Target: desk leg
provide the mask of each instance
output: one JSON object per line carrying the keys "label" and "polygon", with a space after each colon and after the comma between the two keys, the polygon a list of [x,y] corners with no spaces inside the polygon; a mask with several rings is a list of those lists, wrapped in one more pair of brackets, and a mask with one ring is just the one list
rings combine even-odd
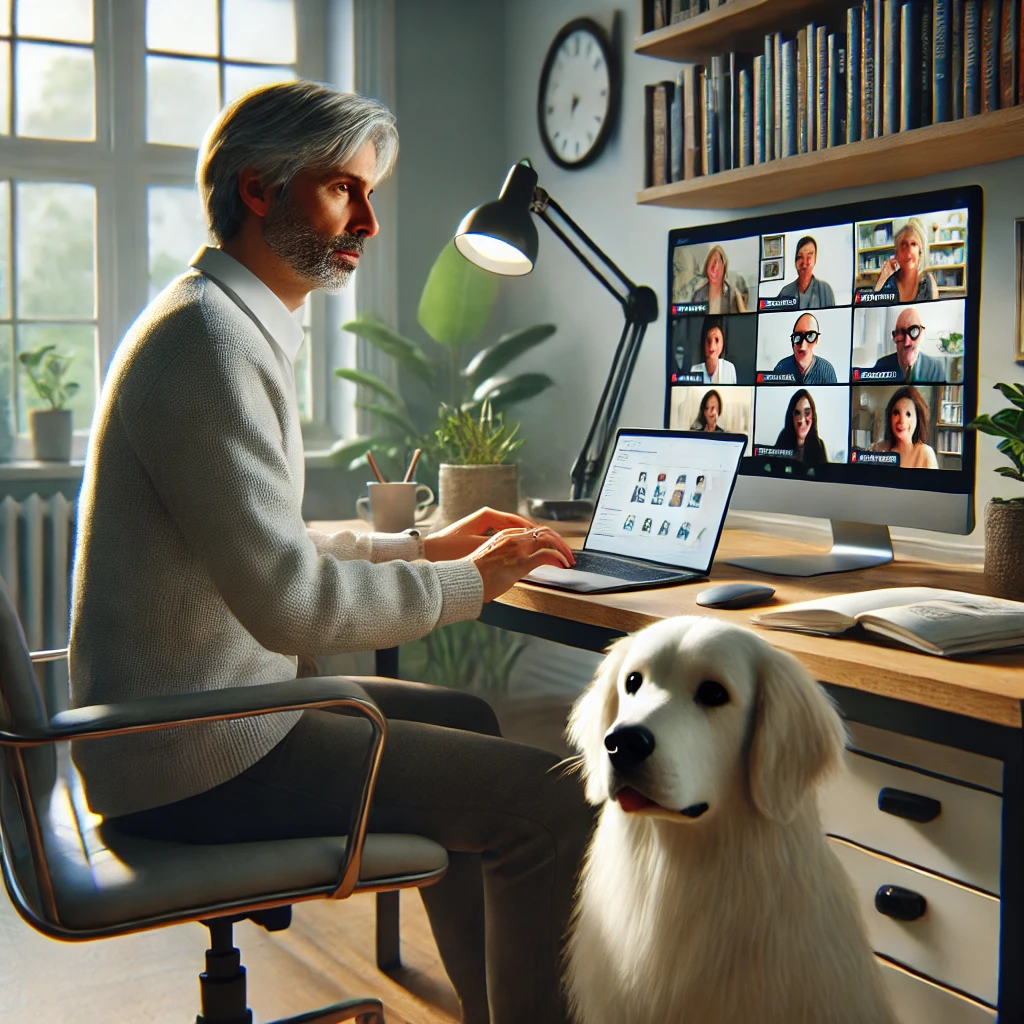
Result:
{"label": "desk leg", "polygon": [[[378,968],[382,971],[394,970],[402,966],[400,954],[400,891],[376,893],[376,958]],[[378,676],[397,679],[399,670],[399,647],[394,648],[377,650],[375,654],[375,671]]]}

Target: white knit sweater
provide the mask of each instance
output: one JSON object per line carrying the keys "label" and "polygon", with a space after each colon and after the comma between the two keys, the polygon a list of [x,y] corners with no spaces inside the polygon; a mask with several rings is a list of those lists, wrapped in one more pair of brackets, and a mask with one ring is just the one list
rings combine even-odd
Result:
{"label": "white knit sweater", "polygon": [[[179,278],[146,309],[123,340],[108,371],[93,428],[80,498],[70,644],[70,671],[73,706],[292,679],[296,673],[296,655],[386,648],[419,638],[440,625],[478,616],[483,584],[472,562],[416,562],[419,541],[402,535],[317,534],[306,529],[301,512],[304,481],[303,449],[290,363],[260,317],[253,312],[277,297],[233,260],[235,281],[243,280],[253,300],[248,306],[234,290],[195,270]],[[243,772],[279,742],[296,721],[299,713],[286,713],[73,744],[92,810],[109,817],[170,803],[209,789]],[[224,268],[227,254],[208,250],[206,263]]]}

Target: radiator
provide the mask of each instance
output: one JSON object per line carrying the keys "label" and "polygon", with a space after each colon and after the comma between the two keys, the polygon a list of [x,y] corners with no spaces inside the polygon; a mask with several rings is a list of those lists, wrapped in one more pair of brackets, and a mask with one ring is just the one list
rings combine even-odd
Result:
{"label": "radiator", "polygon": [[[29,648],[33,651],[66,647],[68,642],[70,603],[70,578],[74,539],[75,504],[59,493],[45,499],[34,493],[19,502],[9,496],[0,501],[0,571],[19,615]],[[37,668],[44,682],[48,709],[53,713],[67,706],[67,676],[65,662]]]}

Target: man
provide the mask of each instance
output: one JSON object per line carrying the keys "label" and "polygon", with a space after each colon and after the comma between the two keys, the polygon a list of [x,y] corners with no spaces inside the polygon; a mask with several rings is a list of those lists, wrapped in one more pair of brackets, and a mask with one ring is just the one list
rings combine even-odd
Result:
{"label": "man", "polygon": [[906,307],[899,314],[892,335],[896,351],[880,358],[874,366],[875,370],[897,370],[905,383],[937,383],[946,381],[946,372],[943,360],[920,353],[919,346],[925,330],[915,307]]}
{"label": "man", "polygon": [[835,384],[838,378],[831,363],[815,354],[820,335],[818,322],[812,313],[801,314],[795,324],[790,338],[794,353],[779,360],[773,371],[777,373],[793,374],[796,383],[802,385]]}
{"label": "man", "polygon": [[[338,288],[350,278],[366,243],[378,230],[369,195],[396,159],[397,137],[392,113],[376,102],[303,81],[259,89],[226,108],[211,128],[200,153],[197,180],[216,248],[208,248],[143,312],[117,349],[99,403],[82,487],[70,641],[71,686],[75,706],[295,678],[297,655],[387,648],[422,636],[441,625],[477,617],[481,607],[539,564],[571,565],[573,555],[559,538],[513,515],[485,510],[432,536],[310,532],[302,522],[303,456],[292,364],[303,337],[296,313],[312,288]],[[565,1023],[557,960],[591,819],[577,781],[554,771],[554,755],[502,740],[489,706],[465,694],[410,683],[370,682],[364,687],[390,720],[369,828],[426,835],[450,850],[449,874],[422,894],[443,959],[469,1024]],[[323,710],[219,722],[74,746],[91,808],[129,833],[194,844],[336,834],[346,824],[366,746],[365,722]]]}
{"label": "man", "polygon": [[813,271],[816,264],[817,249],[816,240],[810,235],[801,238],[797,244],[795,260],[797,279],[783,287],[778,294],[778,298],[797,297],[799,309],[830,307],[836,304],[832,288],[829,284],[813,276]]}

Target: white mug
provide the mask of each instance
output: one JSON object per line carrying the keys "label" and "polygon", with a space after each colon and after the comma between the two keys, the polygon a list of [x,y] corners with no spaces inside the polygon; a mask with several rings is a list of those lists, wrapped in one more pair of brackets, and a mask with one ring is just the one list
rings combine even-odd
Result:
{"label": "white mug", "polygon": [[367,482],[368,497],[360,497],[356,503],[357,514],[364,520],[372,524],[375,531],[385,533],[398,533],[410,528],[423,521],[435,499],[433,492],[428,486],[411,482]]}

